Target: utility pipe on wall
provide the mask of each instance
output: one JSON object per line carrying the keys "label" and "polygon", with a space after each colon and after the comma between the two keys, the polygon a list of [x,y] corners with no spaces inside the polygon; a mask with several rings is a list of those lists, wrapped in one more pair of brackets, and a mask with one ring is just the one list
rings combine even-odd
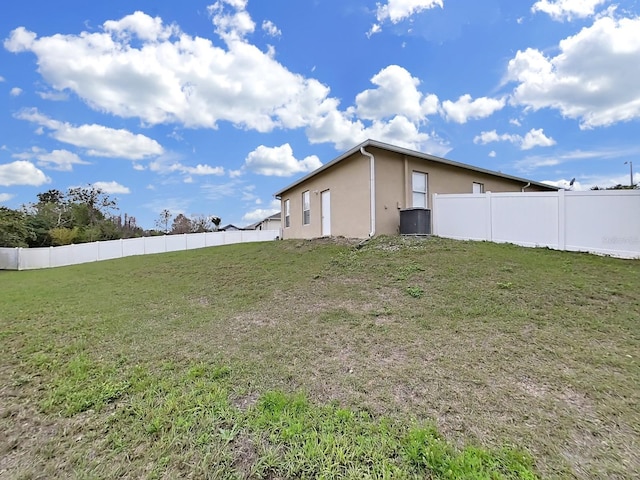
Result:
{"label": "utility pipe on wall", "polygon": [[369,157],[370,161],[370,230],[369,237],[373,237],[375,235],[376,227],[375,202],[375,159],[373,155],[365,150],[363,146],[359,149],[363,155]]}
{"label": "utility pipe on wall", "polygon": [[522,187],[521,191],[524,192],[525,192],[525,191],[529,186],[530,188],[531,183],[529,181],[527,184]]}

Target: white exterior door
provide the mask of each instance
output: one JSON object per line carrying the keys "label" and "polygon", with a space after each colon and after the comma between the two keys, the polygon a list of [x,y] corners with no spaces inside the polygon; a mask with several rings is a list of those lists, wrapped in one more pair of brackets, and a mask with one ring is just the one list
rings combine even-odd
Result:
{"label": "white exterior door", "polygon": [[330,191],[326,190],[321,193],[321,222],[322,236],[331,236],[331,222]]}

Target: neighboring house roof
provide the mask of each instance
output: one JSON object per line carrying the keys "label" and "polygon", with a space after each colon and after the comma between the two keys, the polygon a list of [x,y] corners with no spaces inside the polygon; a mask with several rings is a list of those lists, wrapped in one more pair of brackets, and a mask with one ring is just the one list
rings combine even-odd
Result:
{"label": "neighboring house roof", "polygon": [[244,228],[246,230],[254,230],[261,224],[265,222],[272,221],[281,221],[281,212],[277,212],[272,215],[267,217]]}
{"label": "neighboring house roof", "polygon": [[275,197],[279,198],[287,191],[303,183],[310,178],[335,165],[349,157],[355,153],[359,152],[361,148],[373,147],[409,156],[475,171],[525,183],[529,183],[551,190],[557,190],[560,188],[546,184],[519,177],[514,176],[446,159],[432,155],[416,151],[374,140],[369,139],[356,146],[310,173],[293,183],[275,193]]}
{"label": "neighboring house roof", "polygon": [[242,228],[236,226],[232,224],[229,224],[225,226],[218,229],[221,231],[228,231],[228,230],[232,231],[236,230],[239,231],[244,230],[246,229]]}

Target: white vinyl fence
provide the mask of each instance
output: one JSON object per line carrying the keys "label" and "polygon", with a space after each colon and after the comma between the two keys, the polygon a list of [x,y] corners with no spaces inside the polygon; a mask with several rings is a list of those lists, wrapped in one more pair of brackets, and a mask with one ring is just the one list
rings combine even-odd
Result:
{"label": "white vinyl fence", "polygon": [[0,270],[20,270],[37,269],[70,265],[119,258],[136,255],[142,255],[194,249],[240,243],[268,241],[275,240],[281,233],[277,230],[260,230],[258,231],[235,231],[144,237],[55,247],[37,248],[0,248]]}
{"label": "white vinyl fence", "polygon": [[640,190],[614,190],[574,192],[561,190],[557,192],[525,192],[473,194],[446,194],[434,195],[433,208],[433,235],[457,239],[482,240],[572,251],[582,251],[625,258],[640,258]]}

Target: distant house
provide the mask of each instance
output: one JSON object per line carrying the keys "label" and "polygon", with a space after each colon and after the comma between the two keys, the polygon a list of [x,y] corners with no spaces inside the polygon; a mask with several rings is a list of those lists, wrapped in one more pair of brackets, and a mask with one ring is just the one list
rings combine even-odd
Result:
{"label": "distant house", "polygon": [[281,230],[281,212],[278,212],[262,220],[247,228],[255,230]]}
{"label": "distant house", "polygon": [[238,227],[232,224],[229,224],[225,226],[218,229],[218,231],[241,231],[246,229],[244,228]]}
{"label": "distant house", "polygon": [[408,209],[422,209],[426,211],[431,208],[433,194],[529,191],[554,191],[558,189],[548,185],[453,161],[372,140],[367,140],[278,192],[274,195],[281,200],[282,238],[312,238],[331,235],[355,238],[364,238],[378,234],[395,234],[399,232],[401,211]]}

